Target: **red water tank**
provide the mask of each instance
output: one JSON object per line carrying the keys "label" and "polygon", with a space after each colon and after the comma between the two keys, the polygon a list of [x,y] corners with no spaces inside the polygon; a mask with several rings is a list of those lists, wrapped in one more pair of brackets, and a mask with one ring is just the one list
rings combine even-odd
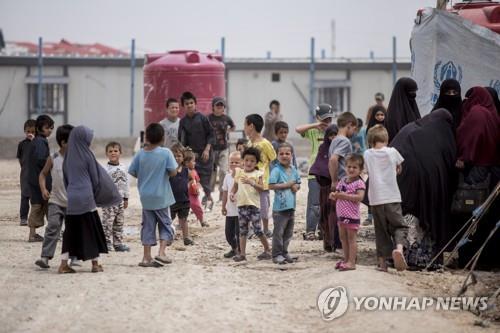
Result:
{"label": "red water tank", "polygon": [[457,14],[462,17],[474,23],[485,27],[496,32],[496,33],[500,33],[500,2],[496,1],[468,1],[466,2],[461,2],[454,4],[450,11]]}
{"label": "red water tank", "polygon": [[[172,51],[165,54],[147,54],[145,58],[144,73],[144,121],[146,126],[154,122],[158,122],[165,117],[165,103],[167,99],[171,97],[179,100],[182,93],[186,91],[192,92],[197,97],[197,107],[200,112],[207,114],[211,111],[211,101],[214,96],[220,96],[225,97],[225,68],[220,55],[203,53],[197,51],[184,50]],[[181,117],[185,114],[181,106]]]}

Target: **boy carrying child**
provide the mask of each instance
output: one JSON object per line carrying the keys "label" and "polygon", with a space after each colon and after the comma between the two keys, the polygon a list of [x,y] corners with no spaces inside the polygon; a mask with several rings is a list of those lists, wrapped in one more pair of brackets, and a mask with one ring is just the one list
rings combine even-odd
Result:
{"label": "boy carrying child", "polygon": [[[163,264],[171,263],[165,252],[167,246],[173,242],[175,232],[172,226],[172,221],[170,216],[169,207],[175,203],[175,201],[170,184],[169,178],[176,175],[178,166],[172,153],[168,148],[160,147],[164,141],[164,129],[159,123],[152,123],[146,128],[145,135],[147,144],[134,158],[128,170],[129,174],[137,178],[140,197],[143,208],[142,217],[141,240],[144,247],[144,254],[139,266],[144,267],[159,267]],[[158,256],[153,260],[151,253],[151,247],[156,245],[156,228],[158,224],[160,239],[160,247]]]}

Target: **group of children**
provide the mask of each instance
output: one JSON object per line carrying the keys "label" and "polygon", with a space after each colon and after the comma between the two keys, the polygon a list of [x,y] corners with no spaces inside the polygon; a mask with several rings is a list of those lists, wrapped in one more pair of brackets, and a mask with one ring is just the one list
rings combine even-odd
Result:
{"label": "group of children", "polygon": [[[106,146],[107,164],[105,170],[119,198],[97,199],[100,177],[98,165],[89,172],[94,204],[69,215],[81,217],[83,213],[96,213],[97,206],[102,207],[102,228],[95,227],[95,217],[85,216],[84,220],[91,221],[94,246],[90,254],[83,254],[73,248],[64,245],[64,239],[73,244],[82,240],[76,236],[77,230],[63,237],[63,259],[59,271],[63,273],[75,272],[68,264],[69,257],[74,257],[73,264],[78,264],[78,259],[92,259],[92,271],[103,271],[97,260],[98,254],[113,249],[118,252],[130,250],[123,242],[124,210],[128,208],[129,186],[128,175],[136,177],[143,211],[141,233],[144,254],[139,267],[158,267],[172,262],[165,250],[174,240],[176,234],[171,222],[178,217],[184,245],[193,245],[187,221],[191,209],[202,226],[209,226],[204,220],[199,194],[202,188],[207,201],[212,201],[210,194],[215,182],[211,174],[210,184],[200,178],[196,163],[214,163],[211,153],[215,148],[215,164],[222,170],[220,182],[222,206],[221,213],[226,216],[225,229],[226,239],[231,248],[224,256],[238,262],[246,260],[246,244],[250,228],[263,245],[263,252],[256,257],[260,260],[272,259],[277,264],[293,263],[297,258],[289,254],[288,247],[293,235],[296,195],[301,183],[293,146],[287,142],[288,124],[280,120],[274,124],[276,139],[272,143],[260,135],[265,123],[259,114],[246,115],[244,126],[246,138],[238,140],[236,151],[228,155],[227,132],[234,129],[234,122],[224,114],[225,102],[222,98],[213,98],[213,117],[205,117],[196,111],[196,97],[186,92],[181,98],[182,105],[188,109],[189,127],[205,131],[205,142],[195,142],[194,133],[186,132],[178,118],[179,104],[174,98],[167,101],[167,118],[160,123],[149,124],[145,132],[145,146],[134,157],[128,170],[120,163],[121,145],[112,141]],[[368,197],[375,220],[376,244],[380,270],[387,271],[386,259],[391,256],[398,271],[406,268],[403,253],[406,238],[396,177],[403,161],[397,150],[387,147],[388,133],[382,125],[375,125],[367,131],[367,140],[371,148],[362,155],[353,153],[353,145],[349,139],[357,132],[358,120],[349,112],[342,113],[337,119],[337,125],[332,125],[333,113],[330,105],[322,104],[315,110],[318,122],[297,127],[296,131],[311,142],[312,149],[307,212],[307,237],[314,235],[318,224],[326,251],[343,248],[344,258],[335,265],[341,271],[355,269],[357,253],[356,238],[360,223],[360,204],[365,198],[366,185],[362,177],[363,170],[369,175]],[[59,126],[56,137],[60,150],[49,157],[48,140],[55,123],[47,116],[39,116],[35,123],[30,119],[25,125],[26,139],[19,144],[18,157],[21,164],[21,224],[26,225],[26,197],[31,201],[31,211],[27,219],[30,229],[29,242],[43,241],[41,258],[35,262],[39,267],[48,268],[67,215],[68,200],[66,190],[69,183],[67,172],[63,172],[64,159],[73,127],[69,125]],[[89,159],[95,159],[89,149],[91,138],[87,128],[80,129],[78,138],[83,144],[74,149],[81,149]],[[158,255],[153,258],[150,247],[157,245],[156,227],[159,231],[160,245]],[[36,233],[36,228],[44,225],[44,215],[49,221],[43,238]],[[271,206],[274,226],[273,233],[268,226]],[[207,124],[214,123],[216,135],[208,133]],[[270,190],[274,192],[274,202],[270,203]],[[195,143],[196,152],[190,144]],[[310,223],[309,218],[318,221]]]}

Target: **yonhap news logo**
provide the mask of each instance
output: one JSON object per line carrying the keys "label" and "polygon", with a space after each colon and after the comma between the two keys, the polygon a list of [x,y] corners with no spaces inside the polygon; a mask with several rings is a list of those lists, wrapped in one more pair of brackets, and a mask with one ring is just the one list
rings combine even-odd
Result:
{"label": "yonhap news logo", "polygon": [[483,311],[488,308],[488,297],[418,297],[396,296],[366,296],[349,298],[346,287],[341,286],[325,288],[317,297],[317,306],[323,320],[327,321],[331,321],[344,315],[352,303],[354,311],[424,311],[428,309],[433,309],[436,311],[478,310]]}

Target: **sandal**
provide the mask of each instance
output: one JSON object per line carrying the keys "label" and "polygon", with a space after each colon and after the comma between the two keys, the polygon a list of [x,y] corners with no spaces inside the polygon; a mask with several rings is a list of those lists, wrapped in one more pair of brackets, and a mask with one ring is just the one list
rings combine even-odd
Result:
{"label": "sandal", "polygon": [[76,273],[76,271],[67,265],[63,265],[65,266],[61,266],[58,268],[58,272],[59,274]]}
{"label": "sandal", "polygon": [[309,241],[315,241],[317,238],[315,234],[315,232],[308,232],[303,235],[304,240]]}
{"label": "sandal", "polygon": [[101,264],[100,266],[99,264],[97,265],[93,265],[91,271],[93,273],[103,272],[103,268]]}
{"label": "sandal", "polygon": [[341,260],[337,262],[335,266],[335,269],[339,269],[344,263],[344,262],[345,261]]}
{"label": "sandal", "polygon": [[205,222],[202,222],[201,225],[203,227],[209,227],[209,224]]}
{"label": "sandal", "polygon": [[341,271],[347,271],[354,270],[357,268],[348,266],[347,265],[345,262],[342,262],[339,267],[338,270]]}
{"label": "sandal", "polygon": [[385,268],[379,267],[381,266],[377,266],[376,265],[375,270],[382,272],[388,272],[388,268],[387,267]]}
{"label": "sandal", "polygon": [[166,256],[158,256],[160,255],[154,257],[155,260],[161,262],[159,263],[167,264],[171,264],[172,262],[172,260]]}
{"label": "sandal", "polygon": [[157,268],[162,267],[164,266],[160,263],[156,261],[152,260],[153,261],[147,262],[141,261],[138,265],[138,266],[143,267],[152,267]]}
{"label": "sandal", "polygon": [[397,271],[403,271],[407,269],[408,267],[406,261],[402,252],[398,250],[394,250],[392,253],[392,257],[394,262],[394,267],[395,267]]}
{"label": "sandal", "polygon": [[236,262],[246,261],[246,256],[242,255],[237,255],[233,257],[233,260]]}
{"label": "sandal", "polygon": [[40,235],[36,234],[34,236],[30,237],[29,236],[28,242],[43,242],[44,238]]}

